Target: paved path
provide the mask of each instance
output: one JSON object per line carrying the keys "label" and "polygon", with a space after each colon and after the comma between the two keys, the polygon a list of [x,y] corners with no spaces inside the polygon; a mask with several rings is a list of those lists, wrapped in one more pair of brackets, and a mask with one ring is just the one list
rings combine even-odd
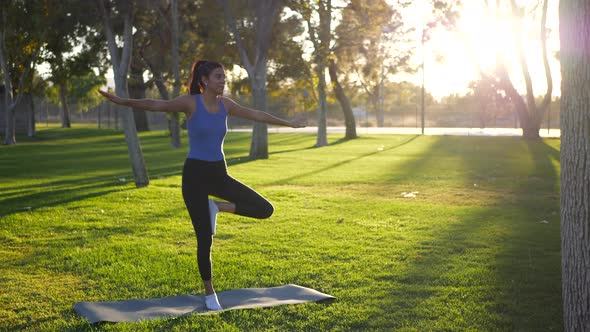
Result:
{"label": "paved path", "polygon": [[[446,135],[469,136],[522,136],[522,129],[506,128],[425,128],[425,135]],[[372,127],[357,127],[357,134],[406,134],[413,135],[422,133],[420,128],[396,127],[386,127],[382,128]],[[286,127],[269,127],[268,132],[271,133],[317,133],[317,127],[308,127],[295,129]],[[560,129],[541,129],[539,134],[543,137],[560,137]],[[328,133],[345,133],[345,127],[327,127]],[[241,132],[250,132],[252,129],[230,129],[230,131]]]}

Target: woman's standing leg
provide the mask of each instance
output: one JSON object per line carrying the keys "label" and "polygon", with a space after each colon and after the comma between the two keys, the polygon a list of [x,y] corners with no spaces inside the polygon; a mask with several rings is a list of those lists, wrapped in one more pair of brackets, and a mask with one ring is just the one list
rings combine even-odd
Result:
{"label": "woman's standing leg", "polygon": [[197,259],[199,271],[204,284],[205,290],[207,297],[207,308],[217,310],[221,309],[216,297],[212,282],[211,250],[212,244],[212,232],[208,200],[208,194],[212,185],[211,181],[211,170],[208,163],[187,159],[183,170],[182,187],[182,192],[185,203],[193,224],[197,239]]}

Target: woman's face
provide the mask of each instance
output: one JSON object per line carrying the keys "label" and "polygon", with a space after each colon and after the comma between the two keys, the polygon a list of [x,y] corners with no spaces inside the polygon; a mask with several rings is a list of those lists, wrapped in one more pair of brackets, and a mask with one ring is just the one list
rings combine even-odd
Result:
{"label": "woman's face", "polygon": [[222,94],[224,90],[225,86],[225,73],[223,68],[215,68],[209,75],[209,77],[202,81],[207,84],[207,88],[211,89],[218,94]]}

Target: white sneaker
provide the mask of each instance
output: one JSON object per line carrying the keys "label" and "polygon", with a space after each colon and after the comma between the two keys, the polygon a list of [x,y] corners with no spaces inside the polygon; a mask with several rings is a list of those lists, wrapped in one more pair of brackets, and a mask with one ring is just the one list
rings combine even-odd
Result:
{"label": "white sneaker", "polygon": [[216,235],[216,226],[217,214],[219,213],[219,209],[213,200],[209,199],[208,204],[209,202],[210,221],[211,223],[212,235]]}
{"label": "white sneaker", "polygon": [[205,296],[205,303],[208,310],[216,311],[221,310],[222,310],[222,308],[215,293],[214,294],[208,295]]}

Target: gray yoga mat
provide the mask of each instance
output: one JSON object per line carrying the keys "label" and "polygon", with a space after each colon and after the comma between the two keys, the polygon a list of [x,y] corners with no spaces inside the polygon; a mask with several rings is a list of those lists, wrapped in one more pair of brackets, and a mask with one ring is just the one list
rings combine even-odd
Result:
{"label": "gray yoga mat", "polygon": [[[136,322],[136,321],[178,317],[193,314],[212,313],[206,309],[204,295],[181,295],[171,297],[147,299],[134,299],[121,301],[103,302],[79,302],[74,304],[74,310],[91,323],[102,322]],[[332,296],[315,290],[291,284],[284,286],[265,288],[251,288],[230,290],[217,293],[219,301],[224,310],[245,309],[259,307],[264,307],[322,301],[336,298]]]}

